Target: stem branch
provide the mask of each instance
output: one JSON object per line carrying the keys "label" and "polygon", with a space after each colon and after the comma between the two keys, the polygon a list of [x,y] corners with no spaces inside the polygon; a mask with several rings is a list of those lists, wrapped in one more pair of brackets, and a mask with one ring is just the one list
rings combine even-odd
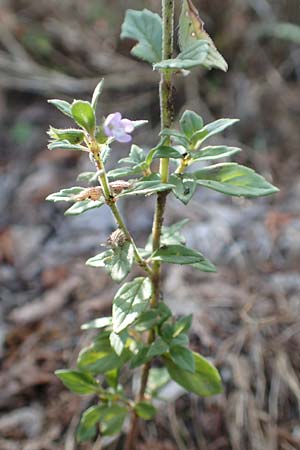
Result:
{"label": "stem branch", "polygon": [[[172,123],[174,114],[173,109],[173,99],[172,72],[168,70],[161,71],[161,79],[159,87],[161,118],[161,129],[170,128]],[[172,58],[173,50],[174,22],[174,0],[162,0],[163,37],[162,48],[162,60],[168,59]],[[165,191],[157,194],[157,199],[152,231],[153,251],[157,250],[160,246],[161,235],[167,196],[169,192]],[[159,261],[154,261],[152,268],[152,274],[151,278],[152,284],[152,292],[151,307],[155,308],[159,302],[160,296],[161,274],[161,266]],[[134,450],[138,432],[138,416],[133,412],[131,427],[125,445],[125,450]],[[141,378],[140,390],[137,397],[137,401],[143,400],[147,384],[149,373],[151,366],[151,361],[143,366]],[[160,175],[162,183],[167,183],[169,176],[169,158],[164,158],[160,160]],[[150,345],[155,339],[155,333],[153,329],[149,331],[148,342]],[[167,141],[166,145],[170,144]]]}
{"label": "stem branch", "polygon": [[128,240],[131,244],[133,248],[135,259],[138,265],[145,270],[150,277],[152,276],[152,270],[147,263],[141,256],[131,235],[125,223],[124,222],[111,191],[107,177],[104,165],[100,155],[100,150],[98,147],[97,151],[93,151],[94,158],[96,167],[100,173],[99,177],[99,181],[103,189],[104,195],[107,203],[110,208],[119,227],[123,232]]}

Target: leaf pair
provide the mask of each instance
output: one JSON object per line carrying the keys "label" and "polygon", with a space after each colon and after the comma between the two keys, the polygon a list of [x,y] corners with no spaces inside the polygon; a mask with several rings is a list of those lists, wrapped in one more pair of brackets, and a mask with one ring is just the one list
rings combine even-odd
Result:
{"label": "leaf pair", "polygon": [[181,53],[174,59],[161,61],[162,55],[162,22],[160,16],[145,9],[141,11],[128,10],[126,14],[122,29],[121,38],[128,38],[138,41],[131,51],[133,55],[150,63],[153,64],[154,69],[163,70],[178,70],[183,69],[187,70],[199,66],[210,68],[214,67],[226,71],[228,67],[226,62],[222,56],[217,50],[212,40],[203,28],[203,22],[191,0],[183,0],[181,14],[179,22],[179,42]]}
{"label": "leaf pair", "polygon": [[47,201],[56,202],[76,202],[72,206],[65,211],[65,215],[78,215],[83,213],[92,209],[101,207],[105,203],[101,200],[90,200],[88,199],[80,201],[75,201],[75,198],[85,190],[81,187],[71,187],[73,188],[62,189],[58,192],[48,195],[46,198]]}
{"label": "leaf pair", "polygon": [[86,261],[86,265],[97,268],[103,268],[111,275],[112,279],[118,283],[122,282],[130,272],[134,261],[134,255],[132,246],[129,242],[125,242],[123,245],[106,251],[95,256]]}

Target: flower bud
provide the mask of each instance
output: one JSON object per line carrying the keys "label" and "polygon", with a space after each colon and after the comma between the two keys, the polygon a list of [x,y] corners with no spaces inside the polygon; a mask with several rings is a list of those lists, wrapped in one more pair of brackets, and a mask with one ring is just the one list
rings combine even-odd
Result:
{"label": "flower bud", "polygon": [[127,238],[125,234],[122,230],[118,228],[109,236],[107,240],[107,244],[114,248],[123,246],[127,239]]}
{"label": "flower bud", "polygon": [[117,195],[124,191],[122,190],[129,189],[131,186],[132,188],[132,183],[122,180],[117,180],[110,183],[110,187],[113,192],[113,194],[115,194]]}
{"label": "flower bud", "polygon": [[90,200],[96,201],[100,199],[100,198],[103,194],[102,188],[99,186],[95,187],[92,187],[84,189],[81,193],[75,196],[74,199],[76,201],[81,201],[89,199]]}

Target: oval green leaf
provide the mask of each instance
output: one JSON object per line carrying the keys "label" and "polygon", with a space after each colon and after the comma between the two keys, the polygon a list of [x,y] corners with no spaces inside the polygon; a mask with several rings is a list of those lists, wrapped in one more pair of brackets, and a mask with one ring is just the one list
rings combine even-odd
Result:
{"label": "oval green leaf", "polygon": [[94,133],[96,122],[95,113],[90,103],[86,101],[75,100],[71,106],[71,110],[73,118],[78,125],[90,133]]}
{"label": "oval green leaf", "polygon": [[222,385],[220,376],[216,368],[206,359],[197,353],[193,353],[195,364],[195,374],[180,368],[169,358],[164,358],[164,361],[170,376],[173,380],[190,392],[192,392],[202,397],[215,395],[222,392]]}

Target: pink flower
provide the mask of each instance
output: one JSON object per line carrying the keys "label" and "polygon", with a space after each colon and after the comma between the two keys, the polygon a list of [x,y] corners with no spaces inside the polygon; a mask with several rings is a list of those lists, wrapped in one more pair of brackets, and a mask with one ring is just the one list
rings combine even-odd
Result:
{"label": "pink flower", "polygon": [[128,119],[122,119],[122,116],[120,112],[114,112],[116,113],[109,114],[105,120],[104,125],[104,131],[107,136],[115,138],[118,142],[125,143],[130,142],[132,138],[129,134],[134,130],[134,126],[132,121]]}

